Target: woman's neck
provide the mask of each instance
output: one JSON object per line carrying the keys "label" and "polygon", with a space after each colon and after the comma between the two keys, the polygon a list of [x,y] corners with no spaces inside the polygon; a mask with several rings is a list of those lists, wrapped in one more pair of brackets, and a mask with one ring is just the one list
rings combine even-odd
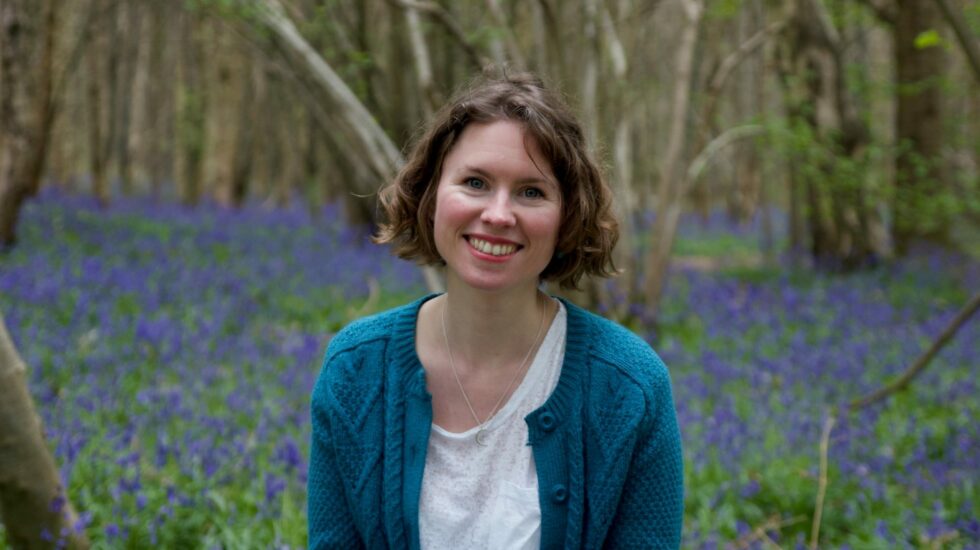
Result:
{"label": "woman's neck", "polygon": [[446,335],[458,368],[471,372],[478,369],[512,368],[514,361],[519,362],[536,343],[535,337],[540,335],[552,312],[547,306],[550,301],[535,287],[510,290],[505,292],[491,292],[474,289],[451,279],[447,282],[447,292],[441,300],[439,315],[444,315]]}

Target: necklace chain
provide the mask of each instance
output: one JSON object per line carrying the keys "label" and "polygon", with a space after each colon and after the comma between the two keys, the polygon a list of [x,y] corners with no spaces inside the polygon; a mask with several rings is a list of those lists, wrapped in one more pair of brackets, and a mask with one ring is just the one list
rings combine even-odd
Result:
{"label": "necklace chain", "polygon": [[498,399],[485,420],[481,422],[475,411],[459,377],[448,335],[445,312],[449,303],[445,303],[441,313],[442,328],[446,346],[450,361],[450,366],[462,396],[478,428],[476,440],[478,444],[485,445],[482,440],[486,426],[498,411],[499,407],[519,376],[524,370],[530,356],[538,343],[544,323],[545,308],[542,304],[541,315],[537,332],[533,341],[521,364],[505,389]]}

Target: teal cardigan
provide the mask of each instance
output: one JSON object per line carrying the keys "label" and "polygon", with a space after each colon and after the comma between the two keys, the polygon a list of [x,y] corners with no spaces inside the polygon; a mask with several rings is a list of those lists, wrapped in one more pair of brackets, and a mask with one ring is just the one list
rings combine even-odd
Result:
{"label": "teal cardigan", "polygon": [[[648,344],[626,329],[564,301],[568,313],[566,352],[557,387],[545,403],[525,418],[537,471],[541,512],[541,548],[679,548],[683,513],[683,482],[681,445],[667,369]],[[415,325],[421,304],[435,295],[350,324],[332,339],[312,395],[312,434],[308,492],[309,548],[419,548],[419,499],[432,416],[431,397],[426,390],[425,373],[415,351]]]}

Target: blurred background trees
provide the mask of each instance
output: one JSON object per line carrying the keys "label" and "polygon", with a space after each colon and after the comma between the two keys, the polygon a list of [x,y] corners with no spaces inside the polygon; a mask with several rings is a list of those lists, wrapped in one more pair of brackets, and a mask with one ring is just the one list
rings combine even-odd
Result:
{"label": "blurred background trees", "polygon": [[374,193],[399,167],[403,149],[433,110],[488,63],[536,71],[562,90],[579,112],[616,191],[625,232],[619,260],[628,275],[620,284],[633,302],[644,301],[655,314],[680,211],[724,209],[738,219],[769,218],[773,209],[787,213],[785,228],[770,230],[767,239],[824,270],[853,271],[906,251],[919,238],[957,245],[974,242],[980,208],[977,159],[980,151],[980,90],[972,56],[980,35],[980,4],[975,0],[718,0],[558,0],[461,2],[432,0],[189,0],[183,2],[84,0],[68,4],[4,0],[0,80],[0,239],[7,247],[15,243],[16,212],[42,183],[93,194],[103,204],[118,194],[140,193],[190,204],[206,199],[233,208],[248,200],[275,205],[304,200],[314,210],[327,201],[342,200],[350,223],[374,222]]}

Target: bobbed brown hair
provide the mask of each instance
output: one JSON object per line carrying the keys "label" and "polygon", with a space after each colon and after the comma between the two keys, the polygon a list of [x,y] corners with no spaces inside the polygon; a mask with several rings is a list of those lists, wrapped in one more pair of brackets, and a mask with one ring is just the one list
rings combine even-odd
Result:
{"label": "bobbed brown hair", "polygon": [[426,264],[436,264],[444,262],[436,249],[433,224],[436,202],[436,193],[444,159],[468,124],[508,120],[520,123],[528,136],[533,137],[543,157],[548,160],[561,191],[561,219],[555,254],[540,276],[542,280],[554,281],[564,288],[576,288],[583,275],[607,276],[616,272],[612,260],[612,251],[618,239],[618,224],[612,213],[612,194],[599,168],[589,153],[581,127],[564,101],[537,77],[527,72],[494,77],[483,76],[453,98],[439,111],[412,145],[405,164],[394,180],[379,193],[379,203],[386,217],[374,239],[378,243],[391,243],[398,257]]}

